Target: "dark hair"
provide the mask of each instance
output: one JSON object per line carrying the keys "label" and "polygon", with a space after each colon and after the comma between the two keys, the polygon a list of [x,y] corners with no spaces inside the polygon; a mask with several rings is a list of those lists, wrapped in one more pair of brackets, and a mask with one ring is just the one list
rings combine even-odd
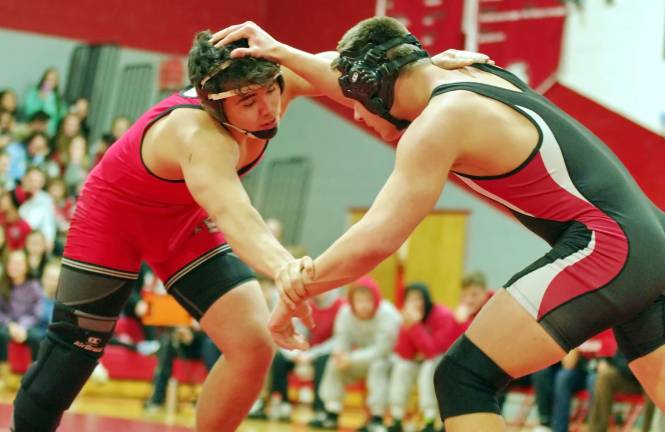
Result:
{"label": "dark hair", "polygon": [[[13,94],[16,101],[18,104],[18,97],[15,91],[11,88],[7,88],[0,91],[0,102],[6,94]],[[2,109],[7,112],[14,114],[16,113],[17,107],[15,107],[13,111],[7,110],[0,106],[0,109]]]}
{"label": "dark hair", "polygon": [[[338,43],[336,50],[340,53],[344,53],[353,56],[360,53],[367,45],[378,45],[391,39],[409,34],[408,30],[404,25],[394,18],[382,16],[383,17],[374,17],[361,21],[346,32]],[[413,52],[422,50],[413,44],[401,44],[391,49],[386,53],[386,57],[391,60],[409,55]],[[418,61],[404,66],[408,67],[423,61],[431,62],[430,58],[425,58]],[[331,64],[333,68],[337,68],[338,58],[335,58]]]}
{"label": "dark hair", "polygon": [[0,276],[0,295],[6,301],[10,298],[12,287],[13,289],[13,283],[8,273],[7,269],[7,265],[9,260],[9,256],[13,253],[22,253],[25,258],[26,262],[26,279],[30,278],[29,274],[30,272],[28,261],[27,252],[23,249],[18,249],[2,254],[2,273]]}
{"label": "dark hair", "polygon": [[[39,81],[38,86],[39,90],[41,88],[49,73],[54,72],[57,74],[59,73],[55,67],[48,67],[43,73]],[[57,93],[59,88],[59,83],[58,81],[53,89],[53,91]],[[59,81],[59,76],[58,75],[58,79]]]}
{"label": "dark hair", "polygon": [[47,121],[50,119],[50,115],[44,111],[42,110],[38,110],[29,116],[28,121],[28,122],[39,121]]}
{"label": "dark hair", "polygon": [[47,147],[49,143],[49,138],[47,134],[43,132],[36,131],[27,136],[24,140],[25,145],[27,146],[31,141],[37,137],[41,137],[45,139],[47,143]]}
{"label": "dark hair", "polygon": [[116,137],[111,133],[110,132],[106,132],[101,135],[100,140],[106,143],[110,146],[112,144],[116,141]]}
{"label": "dark hair", "polygon": [[33,171],[38,171],[47,178],[46,173],[40,166],[36,165],[31,165],[29,166],[28,166],[25,173],[27,174]]}
{"label": "dark hair", "polygon": [[476,271],[467,274],[463,277],[461,287],[462,291],[463,290],[471,286],[479,286],[486,290],[487,287],[485,274],[480,271]]}
{"label": "dark hair", "polygon": [[424,283],[420,282],[416,282],[410,284],[406,286],[405,291],[405,299],[408,294],[412,292],[416,292],[420,294],[423,300],[424,307],[424,311],[422,319],[422,322],[425,322],[429,316],[434,305],[429,291],[429,287]]}
{"label": "dark hair", "polygon": [[[191,84],[197,89],[212,93],[230,90],[254,84],[264,85],[271,83],[273,78],[279,73],[281,67],[276,63],[262,58],[246,57],[232,59],[230,53],[236,48],[248,46],[246,38],[227,45],[220,49],[212,45],[209,41],[212,35],[208,29],[196,34],[188,59],[188,73]],[[201,81],[210,75],[205,85],[201,87]],[[220,71],[215,70],[221,67]]]}

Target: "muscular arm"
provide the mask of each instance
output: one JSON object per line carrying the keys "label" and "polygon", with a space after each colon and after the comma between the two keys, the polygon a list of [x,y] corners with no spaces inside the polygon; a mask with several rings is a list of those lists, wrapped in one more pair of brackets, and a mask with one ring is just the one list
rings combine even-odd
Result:
{"label": "muscular arm", "polygon": [[[342,94],[338,81],[340,74],[337,70],[331,68],[330,63],[339,55],[336,51],[331,51],[314,54],[309,53],[287,45],[276,42],[275,46],[272,50],[270,56],[283,65],[287,91],[291,98],[299,96],[326,96],[343,105],[349,107],[353,107],[353,100],[346,97]],[[487,55],[471,52],[450,49],[436,55],[431,58],[433,64],[443,69],[455,69],[468,66],[474,63],[494,63]]]}
{"label": "muscular arm", "polygon": [[333,51],[322,52],[317,54],[312,54],[289,47],[286,47],[294,50],[292,59],[288,60],[288,64],[280,60],[283,65],[283,74],[286,84],[286,89],[287,93],[291,98],[301,96],[328,96],[343,105],[352,106],[352,101],[342,95],[337,80],[340,75],[338,71],[331,69],[330,62],[339,55]]}
{"label": "muscular arm", "polygon": [[221,231],[236,254],[246,263],[260,273],[273,277],[284,264],[294,259],[289,252],[276,240],[257,211],[251,204],[236,172],[236,165],[239,157],[237,145],[233,139],[227,135],[221,135],[219,131],[202,127],[192,127],[181,135],[180,163],[185,181],[192,195],[197,202],[210,216]]}
{"label": "muscular arm", "polygon": [[307,284],[308,293],[312,296],[352,281],[365,274],[398,249],[420,222],[436,204],[447,178],[448,173],[458,154],[464,127],[448,109],[444,114],[445,107],[431,105],[411,125],[398,144],[395,168],[366,215],[320,256],[315,261],[315,275],[311,284]]}
{"label": "muscular arm", "polygon": [[[337,52],[332,51],[313,54],[303,51],[277,41],[253,22],[248,21],[243,24],[233,25],[221,30],[213,35],[210,42],[216,46],[220,47],[237,40],[245,38],[249,41],[249,48],[238,48],[233,51],[232,57],[252,56],[265,58],[282,64],[285,68],[284,73],[287,95],[289,99],[299,96],[314,96],[325,95],[343,105],[352,107],[352,100],[344,97],[338,84],[340,73],[330,67],[331,61],[338,56]],[[487,62],[493,63],[487,55],[465,51],[447,50],[432,57],[432,62],[439,67],[446,69],[453,69],[467,66],[475,62],[483,63]]]}

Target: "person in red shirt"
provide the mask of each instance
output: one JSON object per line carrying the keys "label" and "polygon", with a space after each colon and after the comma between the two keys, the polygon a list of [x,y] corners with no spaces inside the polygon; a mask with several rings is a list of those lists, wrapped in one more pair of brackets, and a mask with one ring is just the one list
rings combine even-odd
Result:
{"label": "person in red shirt", "polygon": [[489,290],[488,291],[485,274],[479,271],[475,271],[464,276],[461,283],[460,301],[454,313],[457,325],[455,331],[456,332],[455,339],[466,331],[473,320],[487,302],[492,297],[493,292]]}
{"label": "person in red shirt", "polygon": [[457,335],[455,331],[456,323],[452,312],[444,306],[433,304],[427,285],[416,283],[407,286],[405,292],[405,301],[402,310],[402,323],[394,350],[395,356],[390,380],[389,401],[393,424],[387,429],[392,432],[399,432],[403,429],[401,422],[405,414],[407,403],[413,384],[417,381],[420,410],[425,424],[422,432],[433,432],[438,411],[433,381],[435,369],[441,358],[454,341]]}
{"label": "person in red shirt", "polygon": [[22,194],[20,190],[15,189],[10,191],[4,191],[0,197],[0,217],[4,230],[7,246],[9,250],[23,249],[25,246],[26,239],[32,230],[30,226],[25,220],[21,218],[18,212],[18,207],[22,201]]}

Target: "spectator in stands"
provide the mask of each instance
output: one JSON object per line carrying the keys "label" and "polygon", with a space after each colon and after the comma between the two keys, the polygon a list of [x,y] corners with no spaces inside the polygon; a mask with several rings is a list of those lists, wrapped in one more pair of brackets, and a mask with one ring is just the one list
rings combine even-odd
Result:
{"label": "spectator in stands", "polygon": [[14,117],[17,113],[18,109],[18,98],[16,93],[12,88],[7,88],[0,91],[0,111],[11,113]]}
{"label": "spectator in stands", "polygon": [[[271,409],[275,409],[276,413],[271,412],[272,417],[282,420],[290,420],[292,408],[288,398],[288,374],[294,370],[296,374],[303,373],[312,373],[314,383],[314,397],[313,404],[314,418],[322,419],[325,415],[325,409],[324,404],[319,395],[320,385],[326,365],[334,346],[333,331],[336,316],[344,301],[337,290],[322,295],[314,297],[310,303],[316,327],[308,332],[303,325],[303,334],[307,334],[310,349],[306,351],[291,351],[279,349],[274,358],[270,374],[271,382],[269,394],[275,399],[271,404]],[[252,414],[252,418],[266,418],[264,405],[261,399],[259,405],[254,407]]]}
{"label": "spectator in stands", "polygon": [[612,357],[616,352],[617,346],[612,331],[608,329],[568,353],[561,361],[561,367],[556,374],[554,380],[554,403],[552,411],[552,432],[567,432],[569,428],[569,421],[571,404],[575,394],[581,390],[586,389],[593,395],[593,386],[596,370],[595,366],[598,360]]}
{"label": "spectator in stands", "polygon": [[89,112],[89,100],[83,97],[78,97],[70,108],[69,112],[79,117],[80,121],[80,130],[83,135],[88,139],[90,133],[90,129],[87,121]]}
{"label": "spectator in stands", "polygon": [[115,141],[115,137],[110,133],[104,133],[99,139],[92,150],[93,158],[92,167],[96,166],[101,160],[104,155],[108,149]]}
{"label": "spectator in stands", "polygon": [[45,266],[49,260],[49,254],[48,252],[45,238],[42,232],[34,230],[29,233],[26,239],[25,245],[28,261],[28,265],[29,277],[41,280]]}
{"label": "spectator in stands", "polygon": [[29,90],[25,97],[24,106],[23,106],[25,117],[29,118],[38,111],[45,111],[50,117],[48,124],[47,131],[49,136],[54,136],[58,125],[61,119],[66,112],[66,106],[60,94],[59,83],[59,78],[57,70],[53,68],[49,68],[43,74],[38,84]]}
{"label": "spectator in stands", "polygon": [[[60,273],[61,263],[59,259],[51,259],[45,266],[41,279],[41,283],[43,294],[41,301],[41,311],[37,325],[30,330],[31,336],[29,340],[34,341],[38,344],[46,333],[47,327],[50,322],[53,311],[58,281]],[[36,354],[38,347],[31,347]]]}
{"label": "spectator in stands", "polygon": [[43,233],[46,241],[48,251],[53,250],[56,231],[55,207],[51,196],[43,190],[46,181],[46,177],[43,171],[37,167],[30,167],[21,180],[21,186],[23,190],[28,198],[19,206],[19,215],[31,226],[33,230],[37,230]]}
{"label": "spectator in stands", "polygon": [[434,304],[427,286],[419,282],[406,287],[404,304],[402,310],[402,323],[394,350],[395,354],[390,380],[389,398],[391,415],[394,423],[387,429],[392,432],[402,432],[402,424],[412,387],[417,381],[420,412],[425,425],[423,431],[434,432],[434,424],[438,414],[438,410],[433,381],[435,369],[443,355],[452,344],[457,336],[455,331],[456,323],[453,313],[446,307]]}
{"label": "spectator in stands", "polygon": [[115,141],[121,137],[129,128],[131,125],[130,119],[125,116],[116,116],[112,122],[111,133],[113,136]]}
{"label": "spectator in stands", "polygon": [[13,135],[15,132],[16,122],[14,114],[8,111],[6,111],[0,108],[0,133]]}
{"label": "spectator in stands", "polygon": [[346,385],[361,379],[365,380],[368,392],[367,403],[371,417],[361,430],[375,430],[383,428],[383,420],[388,398],[388,377],[390,356],[396,340],[401,320],[400,314],[390,302],[382,300],[377,283],[368,275],[350,284],[348,292],[348,304],[342,306],[336,318],[334,330],[335,344],[331,356],[327,363],[320,388],[320,396],[324,403],[326,412],[325,417],[313,420],[310,425],[317,428],[336,429],[338,424],[338,417],[341,411]]}
{"label": "spectator in stands", "polygon": [[158,409],[164,405],[166,398],[166,390],[168,381],[172,374],[173,362],[176,357],[188,359],[199,359],[203,361],[207,370],[211,369],[221,354],[210,338],[199,328],[197,323],[189,327],[182,326],[167,330],[162,335],[158,355],[158,363],[153,380],[153,392],[144,407],[149,410]]}
{"label": "spectator in stands", "polygon": [[11,250],[23,249],[28,235],[32,230],[30,226],[19,214],[18,207],[25,198],[23,191],[20,188],[12,190],[5,190],[0,196],[0,220],[4,229],[3,230],[8,249]]}
{"label": "spectator in stands", "polygon": [[87,151],[87,140],[82,135],[78,135],[71,140],[67,152],[61,160],[64,164],[64,172],[63,177],[69,193],[75,193],[86,178],[90,166]]}
{"label": "spectator in stands", "polygon": [[55,209],[56,225],[57,232],[54,250],[54,255],[61,255],[64,248],[64,243],[66,238],[66,234],[69,228],[75,209],[75,198],[69,192],[62,178],[55,178],[50,180],[47,186],[47,191],[53,200]]}
{"label": "spectator in stands", "polygon": [[5,270],[0,278],[0,362],[7,361],[7,350],[10,340],[19,343],[28,343],[33,349],[33,359],[36,358],[38,343],[28,337],[35,334],[30,332],[33,326],[38,325],[41,312],[43,293],[39,281],[29,278],[26,252],[20,250],[16,250],[9,253],[4,261],[3,266]]}
{"label": "spectator in stands", "polygon": [[69,112],[62,120],[58,128],[58,131],[53,140],[53,145],[50,147],[54,154],[54,158],[62,165],[66,165],[66,161],[61,160],[68,154],[70,145],[73,139],[81,134],[81,120],[79,116]]}
{"label": "spectator in stands", "polygon": [[11,156],[5,150],[0,147],[0,187],[4,190],[11,190],[15,188],[15,181],[12,177],[10,172],[11,164]]}
{"label": "spectator in stands", "polygon": [[27,152],[25,146],[12,135],[8,133],[0,133],[0,148],[9,155],[9,165],[7,173],[7,178],[15,184],[20,180],[25,173],[27,164]]}
{"label": "spectator in stands", "polygon": [[40,132],[48,135],[48,129],[50,122],[51,116],[43,110],[39,110],[27,117],[27,123],[25,128],[17,133],[16,138],[23,139],[33,133]]}
{"label": "spectator in stands", "polygon": [[458,322],[457,333],[457,337],[466,331],[475,317],[481,309],[493,295],[492,291],[488,290],[487,286],[486,277],[484,273],[480,271],[475,271],[464,276],[461,283],[460,300],[459,304],[454,313],[457,324]]}
{"label": "spectator in stands", "polygon": [[643,390],[640,384],[633,374],[628,366],[625,356],[619,351],[615,356],[606,361],[604,360],[600,361],[597,367],[597,373],[595,383],[594,395],[591,406],[588,428],[588,432],[605,432],[609,430],[609,424],[614,398],[617,393],[642,394]]}
{"label": "spectator in stands", "polygon": [[50,158],[51,151],[48,142],[48,137],[43,133],[37,132],[27,137],[25,143],[27,150],[27,164],[30,166],[34,166],[40,168],[45,173],[47,178],[53,178],[59,176],[61,172],[61,170],[58,164]]}

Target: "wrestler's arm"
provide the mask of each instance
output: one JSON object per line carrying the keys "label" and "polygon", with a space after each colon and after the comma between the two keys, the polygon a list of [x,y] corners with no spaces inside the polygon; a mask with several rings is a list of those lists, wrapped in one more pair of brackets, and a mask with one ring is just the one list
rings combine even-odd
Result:
{"label": "wrestler's arm", "polygon": [[[194,126],[180,128],[178,132],[179,161],[186,184],[194,199],[208,214],[222,232],[235,253],[246,263],[257,271],[271,277],[275,276],[280,268],[294,259],[291,255],[274,237],[258,212],[253,206],[236,172],[236,165],[239,159],[238,146],[231,136],[221,129],[211,126]],[[187,119],[189,124],[200,122],[200,117]],[[189,113],[179,115],[194,115]]]}
{"label": "wrestler's arm", "polygon": [[[245,37],[249,43],[249,48],[239,48],[233,51],[232,56],[239,57],[250,55],[256,57],[262,57],[283,64],[287,95],[289,99],[300,96],[326,96],[343,105],[351,107],[353,102],[342,94],[338,83],[339,71],[331,68],[331,63],[338,55],[336,51],[331,51],[314,54],[309,53],[279,42],[253,22],[246,22],[242,24],[230,26],[214,34],[209,42],[219,47]],[[466,51],[454,50],[450,49],[438,54],[432,57],[433,64],[446,69],[452,69],[467,66],[473,63],[493,63],[487,55]]]}
{"label": "wrestler's arm", "polygon": [[348,283],[367,273],[399,248],[424,217],[430,212],[437,202],[452,166],[465,143],[465,123],[459,118],[465,108],[457,108],[450,103],[432,104],[415,120],[402,137],[397,147],[395,165],[393,171],[365,216],[345,233],[316,260],[314,266],[315,274],[311,282],[306,284],[308,295],[313,296],[328,290]]}

